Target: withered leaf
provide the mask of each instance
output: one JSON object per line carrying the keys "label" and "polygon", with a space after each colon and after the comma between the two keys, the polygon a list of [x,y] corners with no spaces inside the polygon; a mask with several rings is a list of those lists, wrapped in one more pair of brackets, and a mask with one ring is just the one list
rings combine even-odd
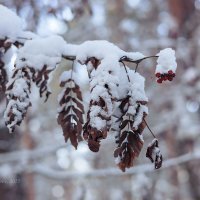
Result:
{"label": "withered leaf", "polygon": [[75,94],[76,92],[77,97],[81,102],[82,100],[82,95],[80,89],[80,87],[79,86],[75,84],[75,88],[72,88],[72,90]]}
{"label": "withered leaf", "polygon": [[[71,88],[67,87],[66,87],[63,95],[59,103],[62,109],[59,113],[58,118],[58,122],[61,126],[63,130],[63,134],[65,138],[65,142],[67,142],[69,138],[72,144],[77,150],[78,142],[83,140],[81,135],[82,131],[83,118],[84,108],[81,101],[82,97],[81,92],[79,86],[71,79],[66,80],[68,81],[62,82],[61,82],[60,86],[63,87],[65,86],[67,82],[73,81],[75,86]],[[74,98],[77,97],[78,99]]]}
{"label": "withered leaf", "polygon": [[127,104],[128,104],[129,100],[130,97],[128,96],[122,100],[119,106],[120,109],[122,113],[126,112],[125,109],[124,109]]}
{"label": "withered leaf", "polygon": [[120,124],[120,129],[122,129],[126,126],[127,126],[129,122],[130,125],[134,122],[130,120],[125,120],[121,122],[123,123]]}
{"label": "withered leaf", "polygon": [[129,144],[130,144],[134,152],[136,157],[138,157],[140,153],[143,146],[143,142],[140,137],[139,134],[131,132],[129,132],[128,137]]}
{"label": "withered leaf", "polygon": [[98,152],[99,151],[100,143],[97,141],[96,141],[89,139],[88,142],[88,146],[90,150],[94,152]]}
{"label": "withered leaf", "polygon": [[122,132],[122,133],[119,138],[119,146],[121,146],[121,145],[127,136],[128,132],[126,131]]}
{"label": "withered leaf", "polygon": [[151,145],[150,143],[147,149],[146,156],[146,157],[150,159],[153,164],[155,161],[155,169],[159,169],[162,165],[163,158],[162,157],[162,153],[161,155],[158,143],[158,140],[155,138],[151,143]]}

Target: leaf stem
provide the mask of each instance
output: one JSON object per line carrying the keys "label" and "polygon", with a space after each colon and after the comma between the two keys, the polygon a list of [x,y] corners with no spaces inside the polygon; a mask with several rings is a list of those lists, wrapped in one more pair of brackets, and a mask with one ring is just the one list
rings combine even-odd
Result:
{"label": "leaf stem", "polygon": [[145,123],[148,129],[154,138],[156,138],[155,134],[153,132],[147,123],[145,119],[142,120],[145,122]]}

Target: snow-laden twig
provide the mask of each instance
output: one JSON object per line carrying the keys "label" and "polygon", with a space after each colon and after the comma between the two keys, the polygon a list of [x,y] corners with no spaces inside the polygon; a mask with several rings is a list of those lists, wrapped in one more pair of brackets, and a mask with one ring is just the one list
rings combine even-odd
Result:
{"label": "snow-laden twig", "polygon": [[[5,18],[0,24],[3,30],[0,34],[0,38],[4,47],[14,45],[18,48],[15,64],[15,68],[12,75],[13,80],[8,82],[6,89],[7,98],[8,102],[4,117],[7,126],[12,133],[16,125],[20,125],[26,114],[28,109],[31,105],[31,89],[34,82],[39,89],[40,97],[46,96],[45,102],[51,93],[48,84],[50,75],[59,65],[62,61],[62,58],[75,61],[86,66],[89,79],[89,100],[86,106],[88,109],[87,116],[84,116],[83,109],[85,105],[81,104],[82,99],[80,87],[70,87],[67,83],[66,90],[62,93],[62,97],[59,102],[61,107],[59,112],[58,121],[63,129],[66,142],[69,137],[76,149],[78,144],[77,133],[80,137],[83,129],[83,138],[88,142],[89,149],[95,152],[99,151],[100,144],[101,140],[106,138],[114,121],[114,117],[120,115],[116,112],[120,111],[123,114],[117,118],[117,123],[118,129],[112,129],[120,134],[116,141],[118,145],[114,155],[117,159],[118,166],[124,171],[132,166],[134,158],[138,157],[143,145],[143,140],[141,135],[145,127],[145,123],[144,119],[148,113],[147,102],[144,87],[144,78],[136,72],[139,65],[143,60],[150,58],[157,58],[157,63],[155,73],[158,83],[165,81],[172,81],[175,76],[175,72],[177,67],[176,59],[174,50],[170,48],[163,49],[158,54],[151,56],[146,56],[139,52],[127,52],[121,49],[116,45],[104,40],[86,41],[79,45],[67,43],[61,36],[56,35],[43,38],[36,35],[30,32],[24,31],[21,25],[22,21],[17,15],[4,6],[0,6],[0,10],[3,14]],[[18,165],[26,166],[30,157],[25,154],[19,160]],[[136,64],[135,72],[127,67],[123,62],[127,62]],[[152,160],[153,145],[148,155]],[[74,82],[71,77],[67,82]],[[72,92],[76,94],[74,98]],[[73,100],[75,105],[71,105]],[[69,107],[65,102],[69,102]],[[1,67],[5,64],[2,62]],[[86,122],[84,125],[84,117]],[[81,124],[77,123],[81,120]],[[120,65],[123,64],[124,68]],[[30,160],[32,161],[31,155]]]}
{"label": "snow-laden twig", "polygon": [[[138,64],[144,60],[150,58],[158,58],[158,57],[157,55],[153,56],[155,55],[151,56],[146,56],[142,58],[137,58],[139,59],[135,58],[137,59],[133,59],[127,56],[122,56],[119,60],[119,62],[128,62]],[[63,58],[69,60],[73,61],[76,60],[76,56],[70,55],[71,56],[66,55],[62,55]]]}
{"label": "snow-laden twig", "polygon": [[48,155],[53,153],[57,150],[63,147],[66,147],[66,144],[59,144],[59,143],[56,145],[50,145],[47,147],[39,148],[32,150],[22,150],[9,153],[0,154],[0,163],[17,162],[23,161],[27,161],[42,158],[40,157],[48,156]]}
{"label": "snow-laden twig", "polygon": [[[97,177],[95,178],[102,177],[119,176],[123,176],[141,173],[147,173],[152,172],[150,173],[157,171],[157,170],[154,170],[152,165],[150,164],[145,164],[139,165],[127,170],[126,173],[124,173],[115,168],[92,170],[88,172],[77,172],[61,171],[55,170],[49,167],[39,164],[26,169],[27,172],[32,173],[36,173],[46,177],[59,180],[63,180],[76,178],[90,178]],[[198,152],[188,153],[181,156],[169,159],[163,162],[163,167],[158,170],[162,170],[174,166],[194,160],[200,159],[200,151],[196,151]]]}
{"label": "snow-laden twig", "polygon": [[[49,178],[58,180],[62,181],[63,180],[79,178],[79,179],[84,178],[98,178],[102,177],[119,176],[124,176],[136,174],[141,173],[152,173],[158,171],[153,168],[152,164],[143,164],[139,165],[127,170],[126,173],[121,172],[119,169],[113,168],[102,169],[92,170],[88,172],[66,171],[59,171],[42,164],[36,164],[31,165],[27,163],[22,164],[24,165],[20,164],[14,166],[8,165],[10,173],[12,173],[12,175],[23,172],[31,173],[35,173],[42,176]],[[173,158],[166,160],[163,162],[163,166],[158,170],[162,170],[185,163],[191,161],[195,160],[200,159],[200,150],[195,152],[191,153],[184,154],[184,155]],[[39,158],[52,152],[56,150],[52,148],[40,149],[34,152],[29,152],[33,159],[34,158]],[[20,156],[15,153],[15,155],[13,153],[12,158],[12,160],[15,161],[19,160],[19,157],[15,157],[15,160],[14,157],[15,156]],[[4,169],[0,167],[0,174],[4,173]],[[28,156],[28,152],[27,150],[27,154]],[[63,145],[59,146],[62,147]],[[22,156],[22,154],[19,155]]]}

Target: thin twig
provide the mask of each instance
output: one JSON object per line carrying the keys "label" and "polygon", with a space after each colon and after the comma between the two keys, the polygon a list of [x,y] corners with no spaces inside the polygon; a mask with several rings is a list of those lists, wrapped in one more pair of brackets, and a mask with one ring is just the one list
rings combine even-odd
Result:
{"label": "thin twig", "polygon": [[[66,180],[72,179],[72,180],[76,179],[87,178],[94,178],[109,177],[113,176],[115,177],[131,175],[141,173],[152,173],[157,171],[153,169],[152,164],[141,164],[132,168],[127,170],[126,173],[124,173],[115,168],[99,169],[95,169],[91,170],[88,172],[68,171],[62,171],[53,169],[45,165],[37,164],[39,165],[27,166],[26,167],[26,168],[20,171],[25,171],[29,173],[35,173],[40,175],[44,177],[48,177],[48,178],[61,181]],[[178,166],[187,162],[189,162],[193,160],[198,160],[200,157],[200,153],[198,152],[193,152],[185,154],[174,158],[167,159],[169,160],[164,161],[163,165],[164,166],[158,170],[161,171],[171,167]]]}
{"label": "thin twig", "polygon": [[148,129],[154,138],[156,138],[155,134],[153,132],[150,128],[145,119],[142,120],[145,122],[145,123]]}
{"label": "thin twig", "polygon": [[149,56],[136,60],[132,60],[134,59],[129,58],[126,56],[121,57],[119,61],[119,62],[123,61],[130,62],[137,64],[138,64],[144,60],[150,58],[156,58],[159,56],[154,55],[156,56]]}
{"label": "thin twig", "polygon": [[[129,62],[133,63],[138,64],[144,60],[150,58],[156,58],[159,56],[154,55],[156,56],[149,56],[136,60],[132,60],[134,59],[129,58],[126,56],[122,56],[119,60],[119,62]],[[62,55],[63,58],[67,60],[76,60],[76,56],[71,55],[71,56],[66,55]]]}
{"label": "thin twig", "polygon": [[127,77],[129,82],[130,82],[130,77],[129,77],[127,69],[123,61],[120,61],[123,65],[126,72]]}
{"label": "thin twig", "polygon": [[135,73],[137,72],[137,69],[139,65],[139,63],[136,64]]}

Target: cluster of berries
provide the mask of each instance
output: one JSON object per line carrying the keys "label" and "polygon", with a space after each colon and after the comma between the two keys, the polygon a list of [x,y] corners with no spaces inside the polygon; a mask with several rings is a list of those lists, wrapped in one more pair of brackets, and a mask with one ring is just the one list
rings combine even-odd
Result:
{"label": "cluster of berries", "polygon": [[175,76],[175,73],[171,70],[169,70],[168,73],[164,73],[164,74],[159,73],[159,72],[155,74],[157,78],[158,78],[157,83],[162,83],[164,81],[168,81],[166,80],[172,81]]}

